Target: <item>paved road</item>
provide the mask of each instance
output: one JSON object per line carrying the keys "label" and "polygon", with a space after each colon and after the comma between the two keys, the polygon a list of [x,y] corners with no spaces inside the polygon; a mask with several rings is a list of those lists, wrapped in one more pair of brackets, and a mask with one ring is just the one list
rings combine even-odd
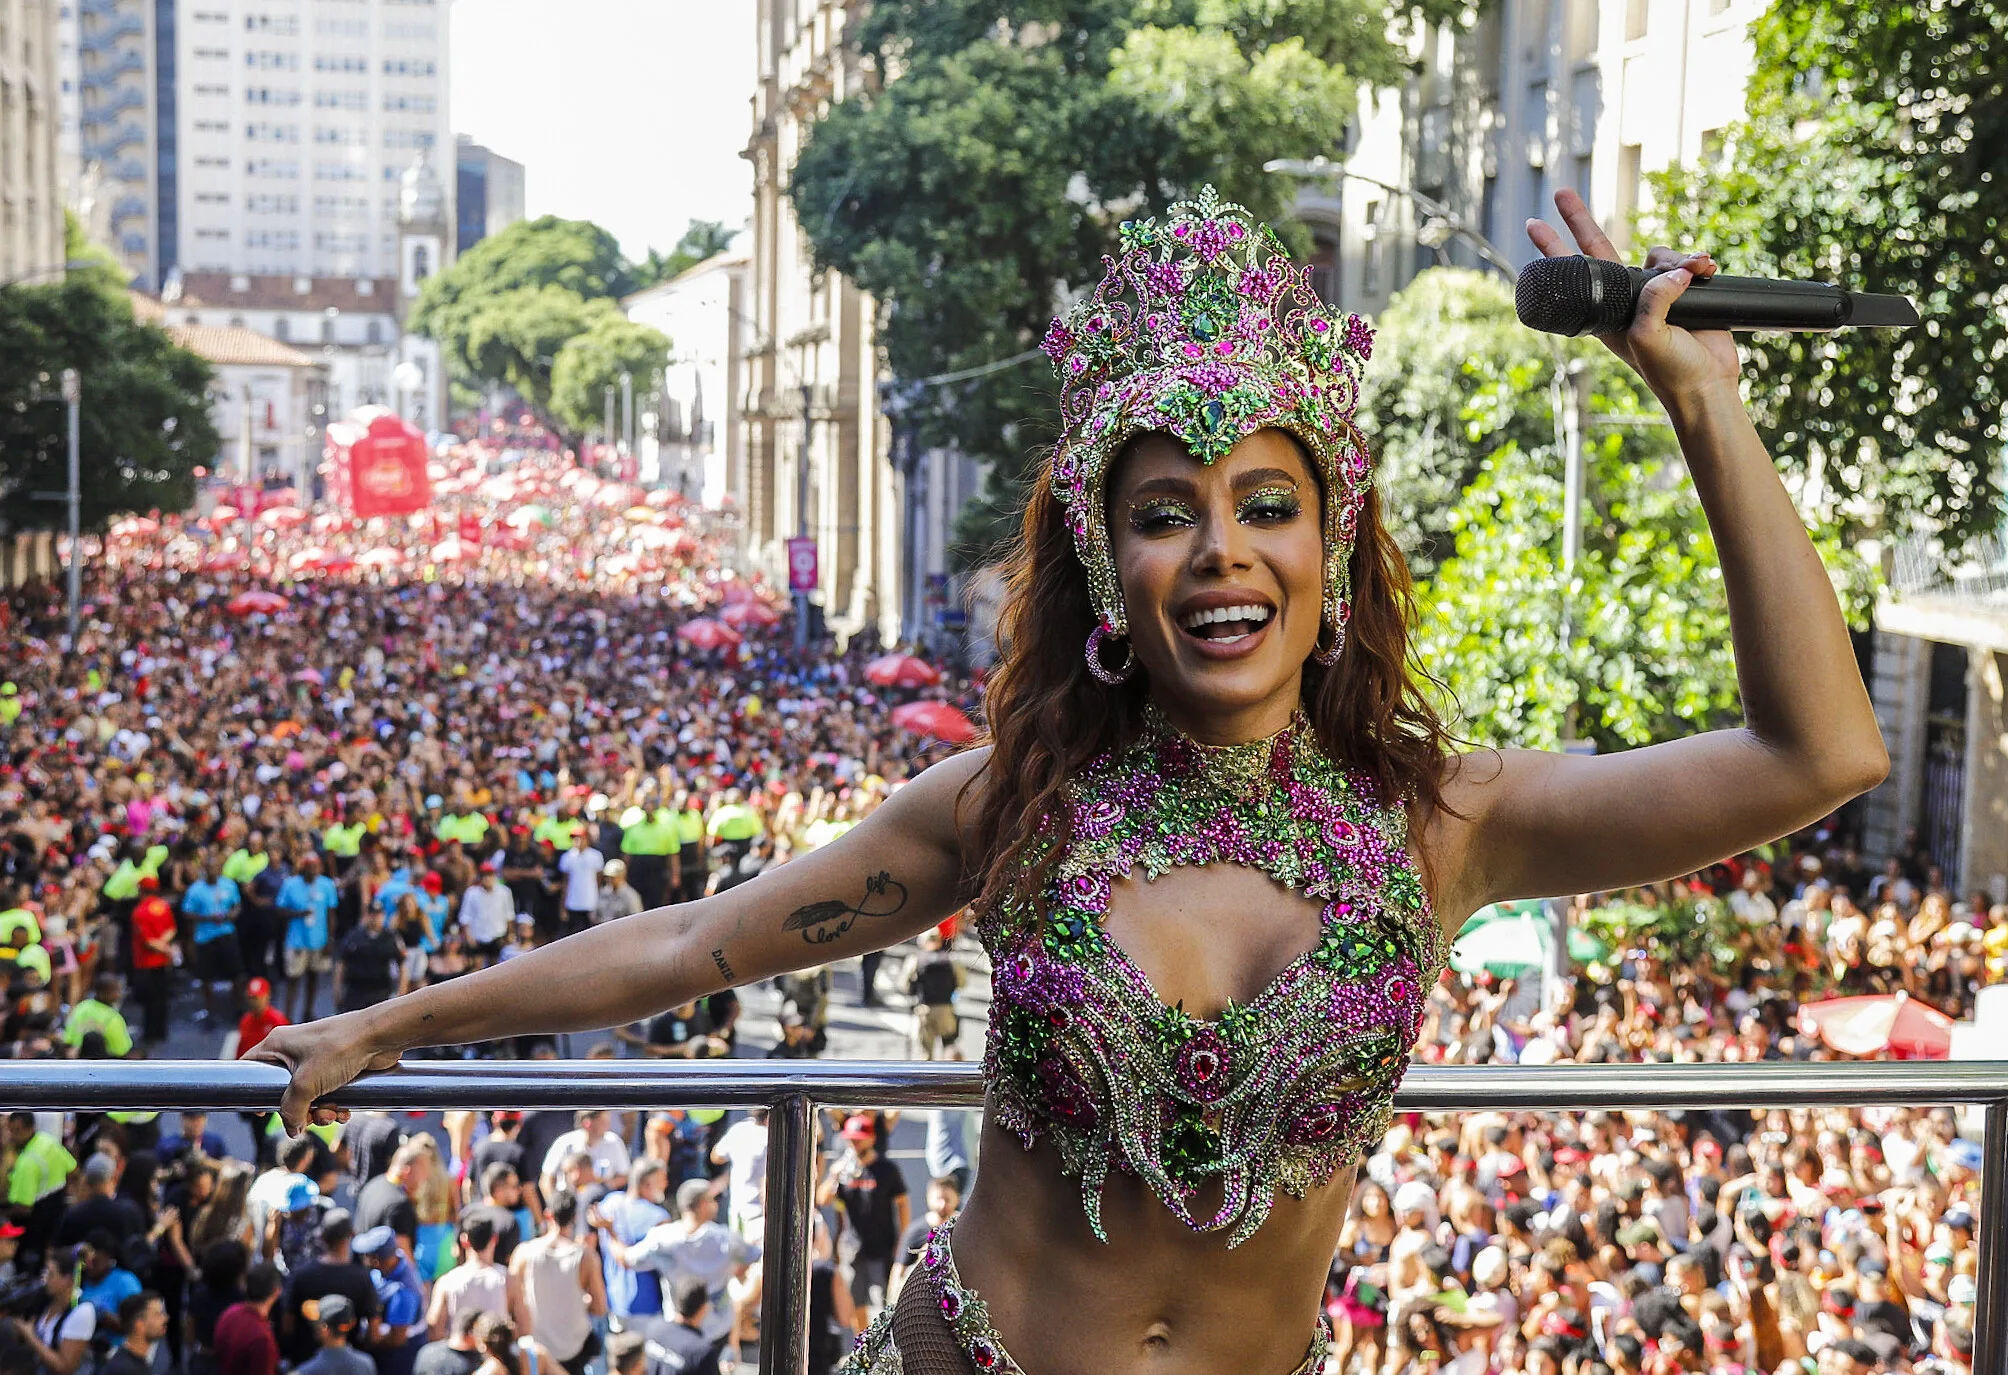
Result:
{"label": "paved road", "polygon": [[[871,1008],[859,1006],[859,963],[854,959],[834,967],[827,1059],[909,1059],[915,1054],[910,1032],[913,1018],[908,1001],[895,985],[904,960],[915,951],[910,943],[888,951],[879,973],[882,1006]],[[174,1002],[169,1038],[155,1058],[214,1059],[223,1043],[226,1027],[204,1025],[195,1020],[201,1001],[192,990],[183,990]],[[959,1001],[963,1016],[960,1043],[968,1058],[979,1059],[989,1003],[988,963],[966,937],[958,956],[970,976]],[[763,984],[738,990],[742,1001],[738,1054],[742,1058],[763,1058],[778,1039],[779,996]],[[926,1176],[922,1153],[925,1114],[902,1121],[896,1129],[891,1154],[906,1174],[917,1204]],[[249,1158],[251,1142],[247,1129],[233,1113],[212,1117],[211,1128],[222,1133],[232,1153]],[[560,1054],[583,1057],[593,1045],[611,1036],[574,1034]],[[437,1112],[414,1115],[412,1126],[424,1126],[443,1137]],[[334,1010],[324,987],[316,1010],[319,1016]],[[129,1005],[128,1019],[137,1026],[137,1007]],[[173,1130],[171,1113],[164,1129]]]}

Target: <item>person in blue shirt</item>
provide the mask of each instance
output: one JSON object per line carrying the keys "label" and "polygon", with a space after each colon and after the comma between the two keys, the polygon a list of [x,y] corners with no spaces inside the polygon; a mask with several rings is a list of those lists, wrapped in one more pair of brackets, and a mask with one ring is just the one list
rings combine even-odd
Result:
{"label": "person in blue shirt", "polygon": [[229,1157],[227,1147],[222,1134],[208,1129],[208,1113],[190,1110],[179,1113],[179,1133],[164,1136],[159,1142],[156,1152],[159,1161],[164,1167],[193,1151],[215,1161]]}
{"label": "person in blue shirt", "polygon": [[118,1264],[119,1246],[110,1230],[96,1229],[86,1239],[83,1260],[83,1282],[78,1294],[80,1302],[89,1303],[96,1310],[98,1327],[102,1330],[119,1331],[119,1305],[127,1298],[140,1292],[142,1286],[135,1275]]}
{"label": "person in blue shirt", "polygon": [[[607,1194],[593,1209],[594,1223],[623,1245],[636,1245],[653,1228],[672,1219],[663,1203],[667,1189],[667,1166],[659,1159],[644,1157],[632,1163],[628,1189]],[[611,1247],[601,1246],[609,1313],[620,1319],[659,1317],[664,1313],[661,1276],[651,1271],[633,1269],[614,1260]]]}
{"label": "person in blue shirt", "polygon": [[320,857],[310,854],[303,859],[299,873],[289,876],[280,893],[277,907],[289,919],[283,940],[283,961],[295,1022],[302,1022],[311,1018],[319,976],[333,967],[330,949],[333,914],[341,898],[337,883],[323,873]]}
{"label": "person in blue shirt", "polygon": [[[181,912],[191,920],[196,962],[196,976],[203,988],[204,1008],[199,1016],[207,1023],[226,1018],[241,998],[242,962],[236,926],[241,909],[241,898],[236,882],[221,875],[221,862],[213,850],[203,857],[204,877],[191,885],[183,896]],[[227,992],[229,1000],[218,1013],[219,994]]]}
{"label": "person in blue shirt", "polygon": [[350,1246],[354,1258],[371,1272],[372,1283],[379,1300],[380,1313],[371,1323],[369,1342],[379,1375],[411,1375],[419,1351],[427,1342],[425,1315],[427,1299],[424,1285],[410,1259],[398,1248],[396,1235],[390,1226],[378,1226],[356,1236]]}

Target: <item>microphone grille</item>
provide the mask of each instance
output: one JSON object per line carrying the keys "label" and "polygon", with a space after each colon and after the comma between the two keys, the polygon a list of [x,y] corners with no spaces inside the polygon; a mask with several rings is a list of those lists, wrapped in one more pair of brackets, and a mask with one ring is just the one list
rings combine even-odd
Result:
{"label": "microphone grille", "polygon": [[1637,307],[1630,271],[1624,264],[1581,255],[1538,259],[1522,268],[1516,288],[1516,315],[1525,326],[1545,332],[1567,335],[1620,332],[1629,326]]}

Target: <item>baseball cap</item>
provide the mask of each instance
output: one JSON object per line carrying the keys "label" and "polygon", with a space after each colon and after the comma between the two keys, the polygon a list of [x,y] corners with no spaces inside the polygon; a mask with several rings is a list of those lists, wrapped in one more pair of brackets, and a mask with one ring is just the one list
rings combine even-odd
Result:
{"label": "baseball cap", "polygon": [[847,1118],[842,1127],[842,1135],[848,1140],[873,1140],[876,1136],[874,1119],[868,1113],[857,1113]]}
{"label": "baseball cap", "polygon": [[300,1174],[289,1183],[284,1198],[285,1212],[297,1212],[312,1206],[320,1195],[319,1187],[311,1180]]}
{"label": "baseball cap", "polygon": [[352,1254],[368,1258],[387,1252],[395,1245],[396,1235],[390,1226],[377,1226],[356,1236],[351,1245]]}
{"label": "baseball cap", "polygon": [[1436,1193],[1429,1185],[1418,1180],[1413,1180],[1400,1186],[1396,1191],[1393,1202],[1394,1212],[1398,1214],[1419,1211],[1427,1213],[1434,1211],[1436,1204]]}
{"label": "baseball cap", "polygon": [[1942,1218],[1945,1225],[1953,1229],[1970,1231],[1974,1229],[1974,1218],[1970,1210],[1963,1205],[1954,1205],[1945,1212]]}
{"label": "baseball cap", "polygon": [[160,885],[157,877],[153,875],[141,875],[138,880],[138,887],[143,891],[157,891]]}
{"label": "baseball cap", "polygon": [[13,1222],[0,1223],[0,1240],[12,1240],[17,1239],[25,1235],[26,1231],[25,1227]]}
{"label": "baseball cap", "polygon": [[1954,1165],[1967,1170],[1976,1172],[1980,1170],[1982,1165],[1982,1149],[1979,1143],[1959,1136],[1948,1143],[1945,1152],[1947,1160]]}
{"label": "baseball cap", "polygon": [[[1977,1301],[1977,1280],[1973,1275],[1959,1274],[1951,1277],[1947,1283],[1947,1292],[1949,1303],[1954,1306],[1973,1306]],[[0,1230],[0,1236],[8,1235],[5,1230]]]}
{"label": "baseball cap", "polygon": [[440,892],[443,887],[443,879],[437,872],[427,871],[421,879],[421,885],[426,891],[434,893]]}
{"label": "baseball cap", "polygon": [[248,997],[269,997],[272,991],[269,981],[262,977],[254,977],[247,982],[245,991]]}
{"label": "baseball cap", "polygon": [[1641,1219],[1631,1223],[1617,1231],[1615,1238],[1619,1245],[1627,1247],[1649,1243],[1657,1243],[1660,1239],[1659,1229],[1648,1221]]}

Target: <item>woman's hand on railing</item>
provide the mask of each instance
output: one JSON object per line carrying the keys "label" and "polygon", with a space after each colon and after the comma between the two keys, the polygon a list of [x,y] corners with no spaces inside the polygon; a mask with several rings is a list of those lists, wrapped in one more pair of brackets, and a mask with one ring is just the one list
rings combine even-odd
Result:
{"label": "woman's hand on railing", "polygon": [[396,1047],[384,1049],[371,1044],[364,1013],[346,1013],[314,1022],[275,1029],[243,1058],[279,1066],[292,1076],[282,1101],[280,1115],[289,1134],[298,1134],[309,1121],[321,1125],[347,1120],[348,1110],[314,1105],[364,1074],[396,1068],[401,1053]]}

